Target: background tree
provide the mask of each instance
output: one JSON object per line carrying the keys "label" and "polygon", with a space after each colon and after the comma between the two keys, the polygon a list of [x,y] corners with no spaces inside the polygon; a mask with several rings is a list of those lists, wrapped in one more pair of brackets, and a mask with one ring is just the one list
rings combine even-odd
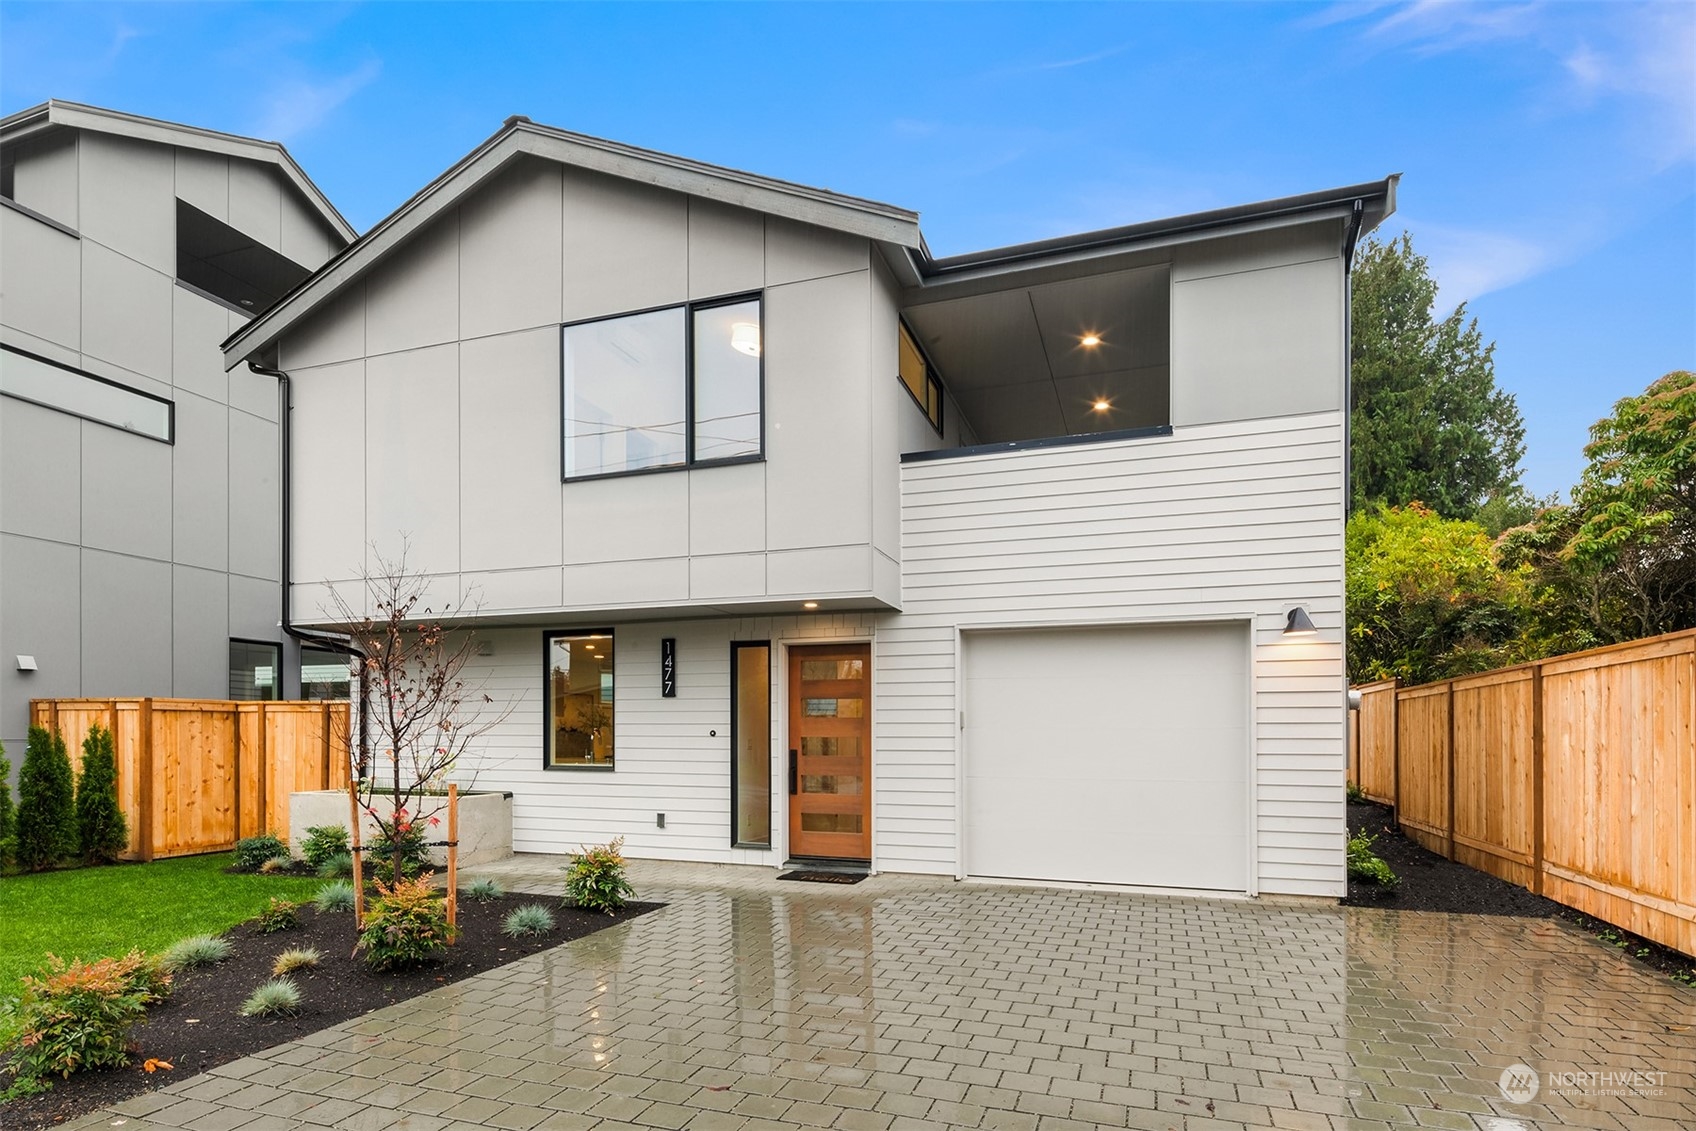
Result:
{"label": "background tree", "polygon": [[1386,243],[1370,239],[1359,251],[1352,280],[1351,503],[1357,509],[1371,504],[1402,505],[1418,500],[1445,518],[1470,518],[1489,497],[1517,489],[1524,448],[1524,426],[1514,397],[1495,386],[1492,343],[1486,344],[1463,303],[1440,321],[1435,315],[1437,288],[1424,257],[1415,252],[1409,234]]}
{"label": "background tree", "polygon": [[1417,503],[1408,506],[1360,511],[1349,519],[1346,529],[1346,593],[1348,670],[1355,681],[1396,677],[1413,684],[1483,670],[1524,659],[1522,640],[1530,594],[1529,569],[1505,572],[1498,566],[1491,537],[1477,522],[1445,518]]}
{"label": "background tree", "polygon": [[409,571],[404,546],[398,558],[389,561],[373,549],[374,570],[366,574],[367,613],[357,612],[337,593],[336,618],[358,652],[363,704],[372,728],[371,760],[358,782],[361,806],[379,826],[379,841],[389,849],[394,880],[406,873],[408,844],[431,839],[424,830],[439,827],[438,812],[446,805],[442,793],[464,753],[510,711],[488,712],[491,697],[468,685],[465,672],[477,645],[470,627],[449,628],[444,622],[456,615],[452,604],[436,610],[424,605],[429,578]]}
{"label": "background tree", "polygon": [[1511,566],[1529,565],[1543,588],[1554,597],[1549,606],[1557,613],[1545,627],[1548,632],[1585,640],[1576,646],[1624,641],[1696,626],[1696,374],[1677,370],[1656,380],[1642,394],[1617,401],[1611,414],[1593,425],[1585,454],[1589,460],[1569,506],[1546,507],[1530,524],[1509,531],[1502,540],[1501,559]]}
{"label": "background tree", "polygon": [[75,853],[77,847],[72,772],[63,738],[58,732],[32,725],[28,732],[25,760],[20,770],[16,852],[19,866],[31,870],[44,869]]}
{"label": "background tree", "polygon": [[81,766],[76,785],[75,811],[79,848],[82,856],[87,863],[108,863],[115,861],[128,842],[127,822],[118,802],[115,753],[112,733],[97,724],[90,727],[83,744]]}

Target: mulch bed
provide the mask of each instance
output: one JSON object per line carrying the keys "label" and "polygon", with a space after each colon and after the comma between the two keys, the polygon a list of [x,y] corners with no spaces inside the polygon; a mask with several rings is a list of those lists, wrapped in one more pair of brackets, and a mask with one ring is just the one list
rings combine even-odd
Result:
{"label": "mulch bed", "polygon": [[[81,1116],[141,1093],[164,1087],[217,1066],[629,920],[662,905],[632,902],[618,915],[606,916],[560,906],[558,898],[514,893],[480,904],[461,896],[459,907],[460,938],[443,961],[407,973],[375,974],[350,953],[355,939],[351,913],[320,915],[310,904],[300,908],[300,927],[260,935],[249,922],[226,934],[236,951],[228,961],[177,976],[170,999],[155,1007],[134,1031],[135,1053],[131,1067],[78,1074],[56,1082],[50,1092],[8,1102],[0,1119],[7,1131],[34,1131]],[[290,975],[302,991],[301,1012],[292,1018],[244,1018],[237,1011],[252,989],[272,977],[271,965],[280,950],[313,946],[325,954],[318,967]],[[535,938],[513,940],[500,932],[501,921],[512,909],[539,902],[555,913],[555,929]],[[150,1057],[172,1064],[149,1075],[141,1066]],[[0,1070],[0,1091],[11,1082],[10,1074]]]}
{"label": "mulch bed", "polygon": [[1402,833],[1395,820],[1394,809],[1369,802],[1350,802],[1346,810],[1350,836],[1366,831],[1374,835],[1373,852],[1387,862],[1402,882],[1391,889],[1350,876],[1345,904],[1399,910],[1518,916],[1563,920],[1659,971],[1689,985],[1696,985],[1695,960],[1489,874],[1449,860],[1426,849]]}

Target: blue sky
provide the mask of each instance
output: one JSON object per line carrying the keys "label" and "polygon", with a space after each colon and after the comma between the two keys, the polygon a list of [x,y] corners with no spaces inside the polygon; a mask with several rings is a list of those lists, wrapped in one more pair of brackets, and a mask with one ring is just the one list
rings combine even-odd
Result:
{"label": "blue sky", "polygon": [[1580,472],[1585,429],[1613,403],[1669,369],[1696,367],[1696,4],[1349,4],[922,5],[184,4],[40,4],[9,0],[0,8],[0,112],[59,97],[283,141],[357,228],[366,229],[517,112],[558,126],[917,208],[933,252],[947,254],[1405,173],[1394,231],[1406,226],[1438,274],[1444,305],[1465,300],[1497,347],[1498,382],[1517,395],[1528,424],[1527,486],[1540,493],[1566,490]]}

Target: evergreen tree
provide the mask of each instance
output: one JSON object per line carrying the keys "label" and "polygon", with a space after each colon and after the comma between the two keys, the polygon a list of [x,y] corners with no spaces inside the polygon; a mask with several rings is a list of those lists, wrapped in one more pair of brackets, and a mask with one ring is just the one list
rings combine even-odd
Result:
{"label": "evergreen tree", "polygon": [[1514,397],[1494,385],[1493,343],[1486,344],[1463,303],[1440,321],[1434,316],[1437,284],[1406,233],[1388,243],[1369,241],[1360,249],[1352,279],[1351,504],[1355,509],[1372,504],[1401,506],[1418,500],[1445,518],[1471,518],[1492,495],[1507,498],[1517,494],[1525,428]]}
{"label": "evergreen tree", "polygon": [[77,782],[75,805],[76,822],[81,855],[87,863],[110,863],[127,844],[127,824],[118,802],[115,754],[112,733],[96,724],[90,727],[84,742],[81,770]]}
{"label": "evergreen tree", "polygon": [[44,869],[73,854],[77,848],[72,772],[64,741],[59,732],[33,726],[29,729],[25,760],[20,772],[17,820],[17,861],[21,867],[32,870]]}
{"label": "evergreen tree", "polygon": [[9,868],[15,859],[16,839],[15,811],[9,784],[11,764],[5,754],[4,746],[0,743],[0,869]]}

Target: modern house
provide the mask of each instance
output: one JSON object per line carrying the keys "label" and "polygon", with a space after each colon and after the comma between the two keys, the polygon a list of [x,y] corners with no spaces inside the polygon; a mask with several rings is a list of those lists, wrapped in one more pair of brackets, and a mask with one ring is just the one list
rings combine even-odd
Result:
{"label": "modern house", "polygon": [[[52,102],[0,119],[0,737],[20,763],[31,697],[171,695],[223,699],[301,695],[299,650],[281,634],[279,392],[276,378],[223,368],[218,344],[349,243],[356,234],[279,145],[63,102]],[[320,663],[321,674],[333,679],[338,665]]]}
{"label": "modern house", "polygon": [[358,606],[372,561],[407,546],[437,605],[478,605],[479,680],[511,713],[486,737],[475,785],[513,791],[517,848],[555,853],[620,835],[633,856],[773,865],[792,859],[847,861],[882,870],[1189,890],[1337,895],[1345,891],[1343,598],[1348,272],[1355,241],[1394,209],[1395,179],[957,257],[931,257],[912,211],[514,120],[224,344],[232,378],[249,364],[285,372],[292,387],[286,579],[294,622],[322,625],[337,596]]}

